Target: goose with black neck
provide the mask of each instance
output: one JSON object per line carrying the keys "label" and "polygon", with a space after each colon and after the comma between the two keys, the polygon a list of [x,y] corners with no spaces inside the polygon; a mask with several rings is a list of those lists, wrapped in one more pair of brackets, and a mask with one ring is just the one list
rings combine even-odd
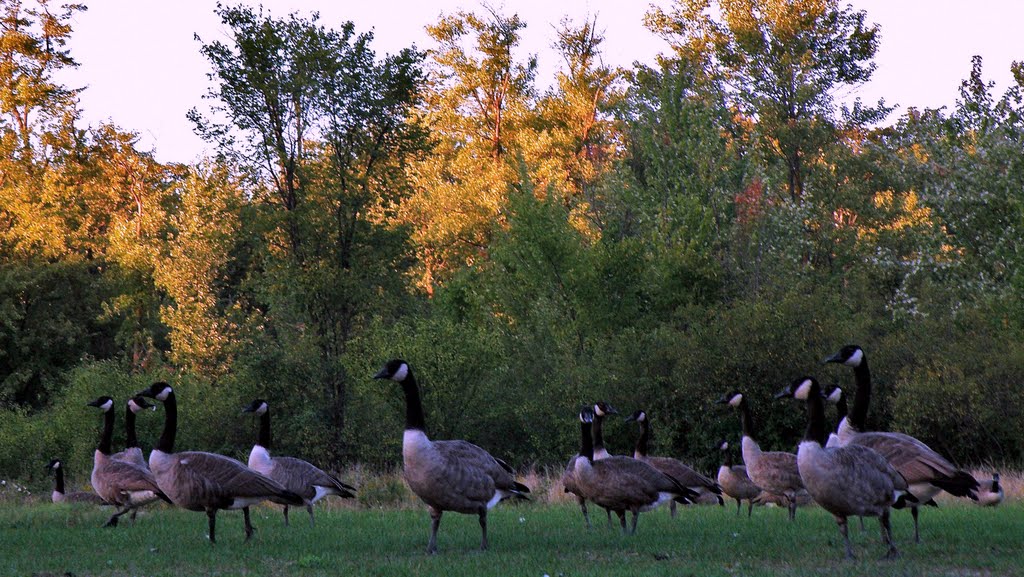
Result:
{"label": "goose with black neck", "polygon": [[909,483],[909,490],[919,501],[909,504],[913,519],[915,542],[921,542],[918,520],[920,505],[934,503],[933,498],[942,490],[958,497],[966,497],[976,501],[979,484],[970,473],[961,469],[919,440],[906,434],[894,432],[866,432],[867,415],[872,389],[871,375],[866,354],[859,345],[847,345],[834,354],[825,359],[823,363],[837,363],[853,368],[856,386],[853,406],[846,418],[840,423],[838,434],[840,444],[844,446],[854,444],[868,447],[882,455]]}
{"label": "goose with black neck", "polygon": [[168,500],[167,496],[159,487],[153,475],[145,468],[129,462],[115,460],[112,456],[112,439],[115,419],[114,402],[110,396],[101,396],[87,405],[99,408],[103,413],[104,423],[98,446],[94,454],[94,465],[90,481],[96,493],[108,503],[115,505],[118,509],[108,520],[104,526],[117,526],[120,517],[126,513],[133,512],[138,508],[160,499]]}
{"label": "goose with black neck", "polygon": [[174,452],[177,429],[177,404],[174,389],[167,382],[158,382],[136,394],[162,401],[165,411],[164,428],[149,458],[150,468],[160,488],[175,505],[193,511],[205,511],[208,517],[209,533],[208,537],[211,543],[216,543],[216,511],[242,509],[244,517],[246,541],[250,539],[254,531],[250,518],[249,506],[267,500],[284,505],[300,506],[304,504],[302,497],[286,489],[277,482],[249,468],[239,461],[217,454],[198,451]]}
{"label": "goose with black neck", "polygon": [[373,378],[390,380],[400,384],[405,398],[406,414],[403,441],[403,470],[405,479],[410,488],[429,508],[432,524],[427,549],[428,554],[437,554],[437,535],[442,515],[446,511],[478,515],[481,531],[481,550],[488,549],[487,526],[487,511],[501,501],[510,497],[527,498],[529,488],[515,480],[510,466],[476,445],[463,440],[432,440],[427,436],[425,418],[418,386],[410,366],[400,358],[386,363]]}
{"label": "goose with black neck", "polygon": [[[285,488],[299,495],[304,499],[311,526],[315,524],[313,504],[325,496],[332,495],[347,498],[355,498],[355,488],[342,482],[334,476],[304,460],[292,457],[271,455],[271,429],[269,403],[262,399],[256,399],[243,409],[243,413],[253,413],[259,417],[258,439],[250,452],[248,460],[249,467],[280,483]],[[288,517],[289,505],[285,504],[283,509],[285,525],[289,524]]]}

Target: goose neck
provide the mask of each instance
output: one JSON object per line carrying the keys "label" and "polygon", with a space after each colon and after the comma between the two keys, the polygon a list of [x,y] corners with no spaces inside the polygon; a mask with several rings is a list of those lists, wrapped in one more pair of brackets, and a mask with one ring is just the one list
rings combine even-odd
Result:
{"label": "goose neck", "polygon": [[745,398],[740,400],[739,407],[741,422],[741,428],[743,436],[753,439],[755,438],[755,428],[748,404]]}
{"label": "goose neck", "polygon": [[126,449],[129,448],[138,447],[139,445],[136,428],[136,416],[130,406],[126,405],[125,417],[126,437]]}
{"label": "goose neck", "polygon": [[406,416],[405,429],[425,431],[425,418],[419,389],[415,379],[410,371],[401,383],[406,401]]}
{"label": "goose neck", "polygon": [[854,372],[856,387],[852,409],[849,414],[849,422],[857,431],[864,431],[870,400],[872,384],[867,358],[864,357],[859,365],[854,368]]}
{"label": "goose neck", "polygon": [[99,443],[98,450],[103,454],[108,456],[112,454],[112,441],[115,417],[115,413],[112,408],[104,411],[104,424]]}
{"label": "goose neck", "polygon": [[604,416],[599,414],[595,414],[593,419],[592,430],[592,435],[593,441],[592,448],[595,453],[604,453],[605,449],[603,439],[603,424]]}
{"label": "goose neck", "polygon": [[165,418],[164,428],[154,448],[156,450],[166,454],[172,454],[176,437],[177,419],[177,406],[175,393],[171,391],[164,400]]}
{"label": "goose neck", "polygon": [[826,437],[825,416],[824,401],[815,387],[810,394],[807,401],[808,425],[804,437],[804,441],[809,441],[817,443],[824,447]]}
{"label": "goose neck", "polygon": [[270,411],[268,409],[260,415],[260,422],[258,434],[258,444],[263,447],[269,450],[271,447],[270,418]]}
{"label": "goose neck", "polygon": [[647,419],[645,419],[640,421],[640,435],[636,444],[635,453],[637,457],[645,457],[648,455],[650,435],[651,437],[650,425]]}
{"label": "goose neck", "polygon": [[580,456],[590,461],[593,461],[594,453],[594,448],[591,423],[581,422],[580,428],[581,432]]}
{"label": "goose neck", "polygon": [[65,481],[63,471],[63,466],[55,468],[55,492],[63,494],[65,491]]}

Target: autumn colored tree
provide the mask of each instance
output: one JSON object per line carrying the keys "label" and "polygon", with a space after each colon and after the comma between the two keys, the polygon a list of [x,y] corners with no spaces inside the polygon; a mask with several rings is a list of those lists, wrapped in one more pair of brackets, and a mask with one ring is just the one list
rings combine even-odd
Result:
{"label": "autumn colored tree", "polygon": [[835,97],[837,91],[854,87],[869,80],[875,68],[873,59],[879,43],[878,26],[867,24],[867,12],[840,6],[839,0],[677,0],[669,11],[655,7],[647,16],[645,25],[671,43],[678,58],[692,62],[708,76],[721,82],[737,112],[753,119],[756,138],[765,158],[782,164],[788,198],[794,202],[802,200],[808,175],[819,162],[821,146],[836,136]]}

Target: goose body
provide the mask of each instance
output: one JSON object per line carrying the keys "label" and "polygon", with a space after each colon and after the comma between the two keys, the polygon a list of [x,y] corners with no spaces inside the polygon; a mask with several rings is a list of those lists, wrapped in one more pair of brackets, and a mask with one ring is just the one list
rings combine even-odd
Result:
{"label": "goose body", "polygon": [[741,449],[747,474],[754,484],[767,492],[784,497],[788,507],[790,520],[795,519],[798,496],[805,488],[798,469],[796,454],[778,451],[762,451],[754,436],[754,426],[745,397],[742,393],[734,392],[721,399],[719,403],[729,405],[740,410],[742,434]]}
{"label": "goose body", "polygon": [[825,359],[825,363],[839,363],[853,368],[856,385],[853,408],[840,423],[837,434],[840,446],[859,445],[872,449],[884,457],[901,475],[909,485],[909,492],[917,498],[917,502],[909,504],[914,522],[915,542],[920,542],[918,518],[920,506],[929,502],[940,492],[944,490],[955,496],[977,500],[978,482],[967,472],[957,467],[918,439],[902,433],[890,432],[869,432],[865,430],[871,391],[871,378],[866,355],[858,345],[849,345]]}
{"label": "goose body", "polygon": [[722,441],[719,446],[724,456],[723,464],[718,468],[717,481],[723,492],[737,501],[737,515],[739,515],[743,499],[748,501],[748,517],[751,516],[754,499],[758,497],[762,491],[748,476],[745,465],[733,465],[728,442]]}
{"label": "goose body", "polygon": [[106,505],[107,503],[98,495],[94,493],[83,491],[78,491],[66,492],[63,462],[59,459],[53,459],[48,463],[47,468],[53,472],[55,477],[55,484],[51,496],[52,503],[85,503],[97,505]]}
{"label": "goose body", "polygon": [[436,537],[443,512],[448,511],[478,515],[482,533],[481,550],[487,550],[487,511],[501,501],[511,497],[526,498],[529,488],[515,481],[511,467],[478,446],[463,440],[432,441],[425,432],[425,421],[418,386],[410,368],[404,361],[397,359],[389,362],[375,375],[374,379],[388,379],[401,384],[406,402],[406,421],[402,445],[404,478],[410,488],[429,508],[433,527],[426,552],[433,554],[437,552]]}
{"label": "goose body", "polygon": [[[259,415],[260,423],[257,443],[253,446],[248,459],[248,467],[279,483],[286,489],[302,497],[312,525],[314,521],[313,504],[325,496],[334,495],[346,498],[354,498],[354,488],[342,482],[335,477],[306,461],[298,458],[283,456],[272,456],[269,451],[271,439],[269,405],[263,399],[256,399],[242,411]],[[289,505],[285,504],[284,509],[285,524],[288,524]]]}
{"label": "goose body", "polygon": [[279,483],[251,469],[237,460],[213,453],[196,451],[174,452],[174,444],[177,428],[177,408],[175,392],[167,383],[159,382],[138,394],[162,401],[165,409],[164,429],[149,457],[149,465],[159,487],[175,505],[193,511],[206,511],[209,523],[209,538],[212,544],[216,542],[215,534],[216,512],[225,509],[243,509],[246,540],[253,534],[249,511],[251,505],[267,500],[280,504],[297,506],[304,504],[302,497],[286,489]]}
{"label": "goose body", "polygon": [[[677,459],[666,457],[652,456],[648,455],[651,432],[650,418],[644,410],[637,410],[628,418],[639,424],[640,432],[634,451],[634,458],[646,462],[659,471],[675,479],[682,485],[697,493],[699,502],[716,502],[721,505],[725,504],[721,496],[723,491],[719,484]],[[676,502],[672,501],[670,506],[672,517],[676,514]]]}
{"label": "goose body", "polygon": [[113,459],[111,447],[115,416],[112,397],[103,396],[88,404],[100,408],[104,416],[104,425],[99,444],[94,454],[94,464],[91,476],[91,483],[95,492],[105,501],[119,508],[109,519],[104,526],[116,526],[121,515],[131,512],[133,516],[136,509],[160,499],[167,499],[166,493],[162,492],[151,472],[138,464]]}
{"label": "goose body", "polygon": [[883,538],[888,546],[887,557],[897,557],[898,552],[892,539],[889,511],[897,497],[897,491],[905,492],[908,484],[897,471],[878,453],[864,446],[852,445],[826,448],[824,401],[820,386],[814,378],[806,377],[798,380],[779,393],[778,397],[789,396],[806,402],[808,414],[808,427],[797,454],[799,472],[808,491],[816,503],[834,515],[845,543],[847,558],[854,558],[848,535],[847,518],[852,515],[879,517]]}

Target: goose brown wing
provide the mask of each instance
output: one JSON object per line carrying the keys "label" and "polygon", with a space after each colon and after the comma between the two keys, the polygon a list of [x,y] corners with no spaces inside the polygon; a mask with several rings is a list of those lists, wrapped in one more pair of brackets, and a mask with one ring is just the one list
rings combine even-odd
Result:
{"label": "goose brown wing", "polygon": [[353,497],[355,489],[308,462],[294,457],[274,457],[275,466],[271,478],[286,488],[301,495],[307,499],[312,499],[315,495],[315,486],[334,488],[341,496]]}
{"label": "goose brown wing", "polygon": [[281,484],[249,468],[238,461],[221,455],[203,452],[184,452],[175,454],[177,462],[175,473],[181,487],[189,487],[191,492],[195,492],[197,498],[201,494],[212,499],[230,501],[236,498],[265,498],[282,504],[299,505],[303,504],[302,499],[294,493],[285,489]]}
{"label": "goose brown wing", "polygon": [[721,488],[716,482],[696,471],[687,465],[676,459],[665,457],[649,457],[644,460],[660,471],[676,479],[680,484],[686,487],[701,487],[710,491],[715,494],[721,494]]}
{"label": "goose brown wing", "polygon": [[489,499],[495,489],[510,491],[520,491],[525,488],[516,482],[512,474],[512,469],[505,463],[497,459],[481,447],[463,440],[452,440],[448,441],[435,441],[434,445],[452,468],[465,470],[467,478],[480,474],[486,476],[493,484],[490,489],[490,494],[485,498]]}
{"label": "goose brown wing", "polygon": [[953,478],[958,471],[953,464],[915,438],[899,433],[889,433],[872,432],[857,434],[850,443],[873,449],[884,457],[906,480],[910,484],[933,481],[937,478]]}
{"label": "goose brown wing", "polygon": [[141,491],[151,491],[156,494],[162,494],[152,473],[134,464],[121,461],[108,460],[100,469],[100,473],[103,477],[106,485],[115,487],[119,490],[132,492]]}

